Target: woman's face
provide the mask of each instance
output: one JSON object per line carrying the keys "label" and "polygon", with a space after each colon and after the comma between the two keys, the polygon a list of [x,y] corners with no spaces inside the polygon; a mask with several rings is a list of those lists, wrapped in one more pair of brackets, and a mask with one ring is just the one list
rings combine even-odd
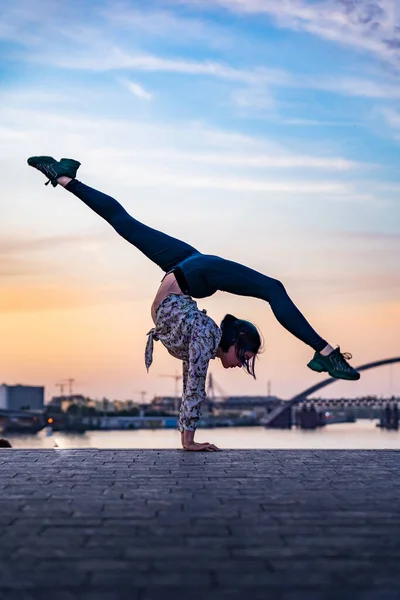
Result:
{"label": "woman's face", "polygon": [[[221,352],[220,358],[224,368],[232,368],[239,367],[239,368],[243,366],[243,364],[238,357],[235,344],[232,344],[229,348],[227,352]],[[254,355],[254,353],[250,351],[246,351],[245,356],[246,360],[250,360]]]}

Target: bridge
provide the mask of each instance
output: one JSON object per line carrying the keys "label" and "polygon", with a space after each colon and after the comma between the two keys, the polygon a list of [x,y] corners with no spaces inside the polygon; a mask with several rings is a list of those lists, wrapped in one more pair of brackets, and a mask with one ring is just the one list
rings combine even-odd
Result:
{"label": "bridge", "polygon": [[[270,426],[283,412],[302,401],[306,400],[309,395],[339,380],[338,379],[330,377],[321,382],[310,387],[295,396],[291,399],[282,403],[265,416],[261,423],[265,426]],[[355,368],[359,372],[400,362],[400,357],[396,357],[372,362]]]}

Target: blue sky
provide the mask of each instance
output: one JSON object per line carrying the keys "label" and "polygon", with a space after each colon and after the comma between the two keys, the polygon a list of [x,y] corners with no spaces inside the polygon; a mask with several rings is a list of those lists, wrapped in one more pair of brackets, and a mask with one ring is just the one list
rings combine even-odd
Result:
{"label": "blue sky", "polygon": [[[222,254],[282,280],[297,303],[323,335],[355,355],[355,364],[399,354],[400,231],[399,174],[400,108],[400,8],[395,0],[365,2],[353,0],[209,0],[95,2],[16,1],[2,4],[0,31],[0,161],[2,221],[0,225],[1,280],[0,321],[16,344],[5,373],[11,380],[45,380],[52,392],[53,379],[74,371],[90,393],[129,396],[138,388],[161,393],[166,380],[157,380],[157,368],[174,372],[176,364],[160,352],[154,378],[146,377],[142,360],[143,336],[152,325],[147,313],[162,273],[73,198],[66,199],[64,190],[44,188],[39,175],[25,166],[28,155],[39,154],[74,157],[81,161],[80,179],[117,197],[138,219],[180,237],[205,252]],[[262,304],[218,294],[203,304],[216,321],[228,312],[252,313],[269,343],[259,365],[260,380],[251,390],[244,374],[229,375],[220,369],[214,373],[229,392],[262,393],[267,379],[275,381],[275,392],[286,396],[315,381],[303,366],[310,351],[278,329]],[[28,346],[21,338],[22,319],[25,327],[69,329],[70,341],[62,351],[44,343],[40,365],[35,363],[34,334]],[[81,339],[93,338],[95,330],[111,370],[98,380],[95,364],[83,368],[72,350],[83,343],[82,355],[92,351]],[[384,368],[360,382],[355,393],[389,392]],[[285,377],[285,355],[294,363],[293,383]],[[123,314],[121,335],[114,337],[114,313]],[[356,389],[337,383],[337,395]],[[51,353],[53,363],[47,372],[42,363]]]}

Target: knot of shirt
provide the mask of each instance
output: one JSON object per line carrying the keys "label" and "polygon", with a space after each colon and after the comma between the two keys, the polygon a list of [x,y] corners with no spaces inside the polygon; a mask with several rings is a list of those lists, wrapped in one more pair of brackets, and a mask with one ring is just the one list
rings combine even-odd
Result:
{"label": "knot of shirt", "polygon": [[154,341],[158,341],[160,339],[157,333],[155,328],[153,328],[146,334],[148,335],[148,339],[146,344],[145,353],[145,363],[147,371],[148,372],[151,365],[153,361],[153,355]]}

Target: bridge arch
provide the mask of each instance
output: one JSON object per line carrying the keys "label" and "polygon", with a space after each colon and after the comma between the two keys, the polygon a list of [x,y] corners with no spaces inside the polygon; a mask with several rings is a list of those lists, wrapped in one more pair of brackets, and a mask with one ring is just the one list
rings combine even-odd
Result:
{"label": "bridge arch", "polygon": [[[321,382],[310,387],[293,397],[289,402],[295,403],[305,399],[311,394],[320,389],[337,381],[337,378],[329,377]],[[400,362],[400,357],[396,357],[372,362],[355,368],[359,372],[395,363]]]}
{"label": "bridge arch", "polygon": [[[292,406],[306,399],[311,394],[318,390],[323,388],[339,380],[332,377],[330,377],[308,388],[299,394],[295,395],[294,397],[278,406],[262,420],[264,425],[269,425],[283,412]],[[358,367],[355,367],[357,371],[363,371],[400,362],[400,357],[395,357],[393,358],[385,359],[365,364]]]}

